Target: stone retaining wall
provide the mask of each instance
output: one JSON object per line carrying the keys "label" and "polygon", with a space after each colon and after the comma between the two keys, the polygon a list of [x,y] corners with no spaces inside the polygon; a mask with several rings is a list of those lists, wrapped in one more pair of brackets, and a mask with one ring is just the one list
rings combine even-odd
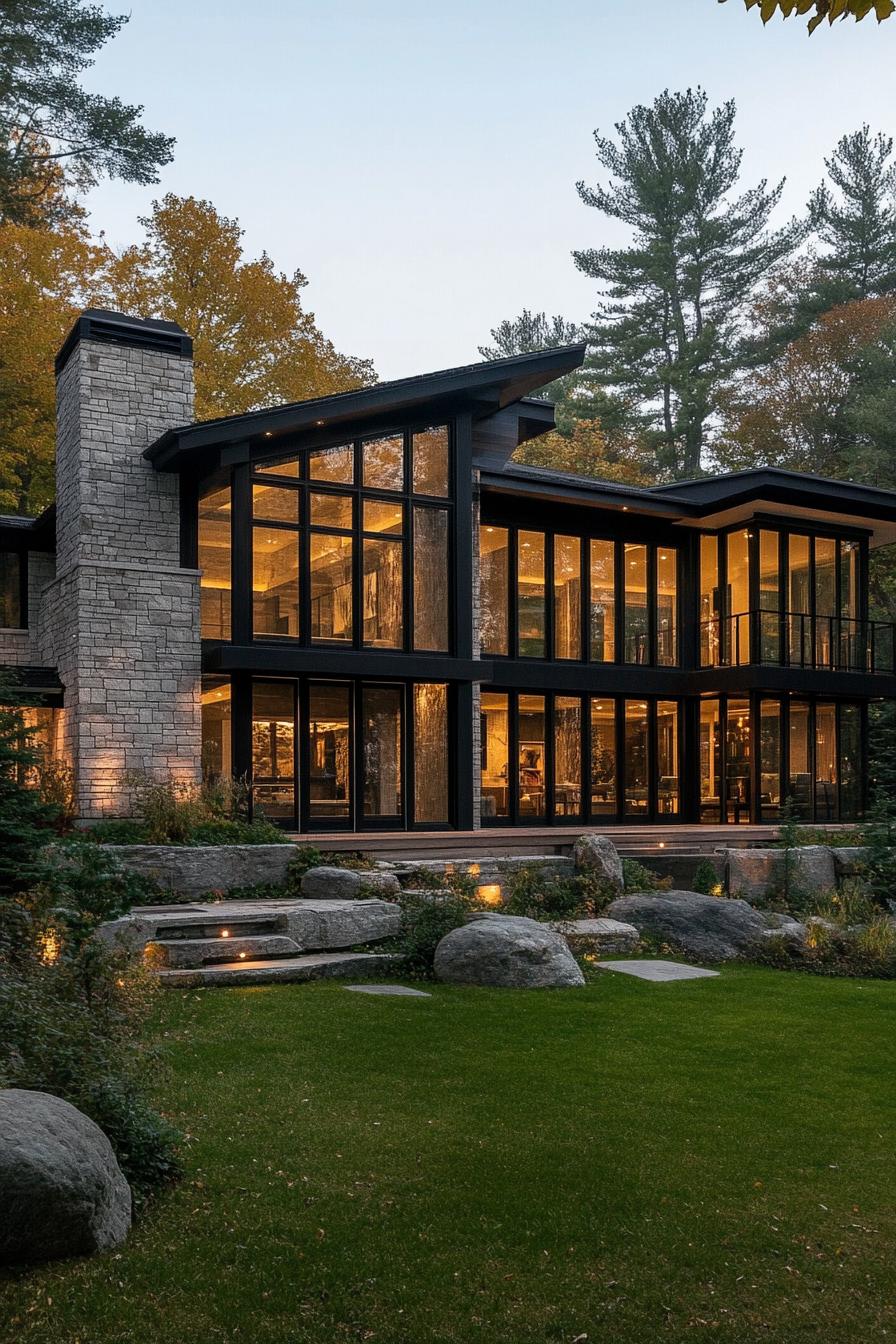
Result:
{"label": "stone retaining wall", "polygon": [[296,853],[297,846],[289,844],[216,846],[154,846],[148,845],[110,846],[109,850],[129,869],[155,880],[165,890],[189,898],[194,898],[214,892],[227,892],[235,888],[284,881],[289,863]]}

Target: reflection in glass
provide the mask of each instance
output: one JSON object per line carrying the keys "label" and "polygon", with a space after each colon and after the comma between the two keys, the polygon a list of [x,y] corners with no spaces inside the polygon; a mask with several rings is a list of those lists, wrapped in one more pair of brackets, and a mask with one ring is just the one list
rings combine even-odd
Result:
{"label": "reflection in glass", "polygon": [[798,819],[805,820],[812,819],[812,785],[809,704],[791,700],[789,708],[789,767],[788,790],[794,814]]}
{"label": "reflection in glass", "polygon": [[657,663],[661,666],[675,666],[678,662],[677,581],[677,565],[678,553],[676,548],[662,545],[657,548],[656,566],[657,610]]}
{"label": "reflection in glass", "polygon": [[748,699],[732,699],[727,702],[726,736],[726,813],[728,822],[747,823],[750,819],[751,745],[750,707]]}
{"label": "reflection in glass", "polygon": [[544,658],[545,654],[545,539],[543,533],[521,530],[518,534],[517,592],[518,610],[518,643],[520,656]]}
{"label": "reflection in glass", "polygon": [[858,576],[859,548],[857,541],[840,540],[840,612],[841,616],[840,647],[840,662],[842,667],[852,670],[862,670],[865,665],[865,647],[857,623],[859,616],[859,580]]}
{"label": "reflection in glass", "polygon": [[299,520],[299,494],[297,490],[255,484],[252,488],[253,506],[253,518],[297,524]]}
{"label": "reflection in glass", "polygon": [[626,817],[646,818],[649,806],[648,776],[648,708],[646,702],[627,700],[624,705],[624,812]]}
{"label": "reflection in glass", "polygon": [[296,531],[255,526],[253,530],[253,557],[252,580],[253,631],[255,635],[269,636],[298,637],[299,633],[299,539]]}
{"label": "reflection in glass", "polygon": [[348,686],[311,683],[309,690],[309,716],[308,727],[309,749],[309,809],[312,825],[317,818],[349,818],[351,801],[349,745],[350,703]]}
{"label": "reflection in glass", "polygon": [[760,660],[764,663],[780,663],[780,589],[779,534],[764,529],[759,532],[759,565],[758,584],[760,651]]}
{"label": "reflection in glass", "polygon": [[362,689],[362,731],[363,807],[364,815],[369,818],[398,817],[402,814],[402,693],[399,687],[364,685]]}
{"label": "reflection in glass", "polygon": [[626,663],[644,664],[649,662],[649,637],[647,587],[647,546],[642,544],[626,543],[624,549],[624,643]]}
{"label": "reflection in glass", "polygon": [[554,657],[558,659],[581,659],[581,543],[578,537],[555,535],[554,540],[554,573],[553,584],[554,606]]}
{"label": "reflection in glass", "polygon": [[311,636],[314,641],[352,642],[352,537],[335,534],[312,533],[310,538],[311,590]]}
{"label": "reflection in glass", "polygon": [[373,488],[398,491],[403,489],[404,481],[404,438],[401,434],[366,441],[361,444],[363,484],[366,488]]}
{"label": "reflection in glass", "polygon": [[810,542],[807,536],[791,534],[788,539],[788,571],[787,604],[790,615],[788,619],[788,662],[792,665],[802,666],[811,663],[812,640],[811,635],[811,623],[809,619],[811,591],[810,576]]}
{"label": "reflection in glass", "polygon": [[521,694],[518,698],[518,735],[519,817],[524,818],[544,817],[545,813],[545,697],[536,695]]}
{"label": "reflection in glass", "polygon": [[828,669],[834,665],[837,640],[836,618],[837,612],[837,543],[833,538],[815,537],[815,666]]}
{"label": "reflection in glass", "polygon": [[413,559],[414,587],[414,648],[420,650],[447,652],[449,621],[448,514],[446,510],[415,505]]}
{"label": "reflection in glass", "polygon": [[296,779],[295,762],[296,728],[294,683],[254,681],[252,689],[252,716],[251,737],[253,806],[269,818],[295,825],[296,820]]}
{"label": "reflection in glass", "polygon": [[367,647],[401,648],[403,640],[403,546],[401,540],[375,539],[365,537],[363,541],[363,581],[362,602],[363,642]]}
{"label": "reflection in glass", "polygon": [[483,653],[494,655],[506,655],[509,651],[508,643],[509,635],[508,608],[509,584],[509,533],[507,528],[485,525],[480,528],[480,640]]}
{"label": "reflection in glass", "polygon": [[319,492],[310,492],[310,521],[312,525],[338,529],[351,530],[353,509],[352,496],[344,494],[330,494]]}
{"label": "reflection in glass", "polygon": [[705,699],[700,702],[699,744],[700,790],[700,821],[705,822],[719,822],[721,818],[721,754],[720,703],[718,699]]}
{"label": "reflection in glass", "polygon": [[414,685],[414,822],[419,823],[447,824],[450,820],[449,799],[448,696],[448,686],[443,683],[419,683]]}
{"label": "reflection in glass", "polygon": [[510,805],[509,792],[509,706],[507,694],[483,691],[480,701],[481,765],[481,815],[483,819],[509,816]]}
{"label": "reflection in glass", "polygon": [[838,759],[836,733],[836,706],[830,703],[818,703],[815,707],[815,760],[814,819],[820,823],[836,820],[838,807]]}
{"label": "reflection in glass", "polygon": [[293,477],[298,477],[300,473],[299,466],[299,462],[296,458],[287,461],[260,466],[256,466],[255,470],[257,474],[266,475],[275,475]]}
{"label": "reflection in glass", "polygon": [[596,817],[615,817],[617,805],[616,778],[616,721],[614,701],[592,699],[590,709],[591,731],[591,814]]}
{"label": "reflection in glass", "polygon": [[759,800],[761,821],[776,821],[780,818],[781,792],[781,707],[777,700],[762,700],[760,704],[759,725]]}
{"label": "reflection in glass", "polygon": [[448,474],[449,454],[448,426],[438,426],[414,434],[412,446],[413,478],[413,492],[420,494],[445,497],[449,494]]}
{"label": "reflection in glass", "polygon": [[658,791],[657,804],[658,813],[663,816],[676,815],[679,810],[679,756],[678,733],[678,707],[676,701],[658,701],[656,714]]}
{"label": "reflection in glass", "polygon": [[312,480],[327,481],[342,484],[352,484],[354,480],[354,448],[351,443],[313,452],[309,453],[309,475]]}
{"label": "reflection in glass", "polygon": [[[231,636],[231,591],[232,587],[231,554],[231,490],[229,486],[206,494],[199,500],[198,519],[198,564],[202,572],[200,582],[201,614],[201,638],[230,640]],[[2,568],[4,580],[0,596],[0,625],[9,629],[20,624],[20,587],[17,555],[15,568],[5,563]]]}
{"label": "reflection in glass", "polygon": [[839,757],[840,800],[840,819],[845,821],[860,819],[862,812],[862,761],[861,738],[861,711],[859,705],[843,703],[839,706],[840,724]]}
{"label": "reflection in glass", "polygon": [[720,663],[721,643],[720,632],[718,539],[715,535],[701,534],[700,541],[700,666],[716,666]]}
{"label": "reflection in glass", "polygon": [[740,529],[726,535],[727,555],[727,661],[732,664],[746,664],[750,662],[749,533]]}
{"label": "reflection in glass", "polygon": [[612,662],[615,658],[615,543],[611,541],[592,539],[590,543],[590,588],[589,609],[590,631],[590,656],[593,661]]}
{"label": "reflection in glass", "polygon": [[554,817],[574,817],[581,815],[581,744],[582,736],[581,701],[576,697],[556,696],[554,702]]}
{"label": "reflection in glass", "polygon": [[363,529],[368,532],[396,534],[401,534],[403,530],[404,514],[404,507],[401,502],[376,499],[364,499],[363,504]]}
{"label": "reflection in glass", "polygon": [[201,764],[203,780],[211,785],[231,776],[232,765],[232,708],[230,679],[225,677],[203,677],[201,692]]}

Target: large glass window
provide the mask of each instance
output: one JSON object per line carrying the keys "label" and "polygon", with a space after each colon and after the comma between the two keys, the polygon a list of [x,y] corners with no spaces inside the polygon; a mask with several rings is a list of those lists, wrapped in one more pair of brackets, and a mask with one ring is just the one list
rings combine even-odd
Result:
{"label": "large glass window", "polygon": [[750,662],[750,595],[749,572],[749,532],[739,529],[726,535],[727,561],[727,660],[732,664],[745,664]]}
{"label": "large glass window", "polygon": [[252,692],[252,794],[254,807],[270,819],[295,825],[296,820],[296,735],[295,684],[290,682],[274,682],[254,681]]}
{"label": "large glass window", "polygon": [[616,724],[615,701],[592,699],[590,707],[591,739],[591,764],[590,768],[591,806],[592,816],[600,818],[614,818],[617,810],[616,759]]}
{"label": "large glass window", "polygon": [[545,538],[543,533],[530,531],[519,531],[518,536],[517,582],[518,626],[518,648],[520,656],[543,658],[545,654]]}
{"label": "large glass window", "polygon": [[544,816],[546,808],[545,791],[546,773],[545,750],[545,696],[522,694],[518,698],[518,773],[519,787],[518,806],[520,819],[529,819]]}
{"label": "large glass window", "polygon": [[312,480],[351,485],[354,480],[354,460],[355,456],[353,444],[347,444],[312,452],[308,455],[309,475]]}
{"label": "large glass window", "polygon": [[675,666],[678,662],[678,627],[677,572],[678,552],[674,546],[658,546],[656,556],[656,581],[657,663],[661,666]]}
{"label": "large glass window", "polygon": [[414,493],[434,496],[445,497],[449,494],[449,438],[447,426],[439,426],[414,433],[412,443],[413,489]]}
{"label": "large glass window", "polygon": [[313,532],[310,539],[311,625],[311,640],[318,642],[351,642],[353,634],[352,565],[353,542],[351,536]]}
{"label": "large glass window", "polygon": [[254,526],[253,531],[252,589],[253,603],[253,627],[255,635],[297,637],[299,633],[299,534],[289,529]]}
{"label": "large glass window", "polygon": [[702,534],[700,538],[700,666],[716,666],[720,662],[721,646],[719,587],[719,563],[718,538],[714,535]]}
{"label": "large glass window", "polygon": [[361,446],[363,486],[370,488],[394,491],[401,491],[404,486],[404,438],[401,434],[364,441]]}
{"label": "large glass window", "polygon": [[485,525],[480,528],[480,638],[482,653],[493,655],[506,655],[509,651],[509,626],[508,607],[509,585],[509,532],[508,528]]}
{"label": "large glass window", "polygon": [[624,649],[626,663],[641,664],[649,662],[649,635],[647,569],[647,546],[639,543],[625,543],[624,550]]}
{"label": "large glass window", "polygon": [[590,597],[589,601],[590,639],[590,657],[594,662],[612,662],[615,658],[615,614],[616,610],[615,583],[615,543],[609,540],[591,539],[590,544]]}
{"label": "large glass window", "polygon": [[807,536],[792,534],[788,537],[788,567],[787,602],[790,615],[788,619],[788,663],[795,665],[811,664],[812,652],[811,624],[809,617],[811,606],[810,540]]}
{"label": "large glass window", "polygon": [[643,701],[626,700],[624,707],[624,811],[626,818],[647,820],[649,813],[648,705]]}
{"label": "large glass window", "polygon": [[262,520],[297,524],[299,520],[299,495],[297,490],[257,484],[253,486],[253,518]]}
{"label": "large glass window", "polygon": [[758,755],[759,761],[759,794],[760,820],[767,822],[777,821],[780,817],[781,797],[781,707],[779,701],[768,699],[760,702]]}
{"label": "large glass window", "polygon": [[510,729],[509,698],[506,693],[483,691],[480,699],[481,771],[481,814],[483,819],[510,817],[509,767],[510,755]]}
{"label": "large glass window", "polygon": [[812,783],[810,721],[810,709],[807,703],[791,700],[789,707],[789,767],[788,792],[794,816],[802,820],[810,820],[812,815]]}
{"label": "large glass window", "polygon": [[363,809],[365,818],[396,818],[401,816],[403,809],[402,778],[402,689],[397,687],[367,685],[362,688],[362,715]]}
{"label": "large glass window", "polygon": [[201,692],[201,763],[203,780],[211,784],[230,777],[232,768],[232,707],[230,679],[221,677],[203,677]]}
{"label": "large glass window", "polygon": [[725,775],[726,781],[726,814],[728,822],[745,823],[750,821],[751,748],[750,702],[745,699],[729,699],[727,703]]}
{"label": "large glass window", "polygon": [[859,592],[859,547],[857,542],[843,539],[840,543],[840,613],[841,617],[840,640],[840,665],[847,669],[862,670],[865,666],[865,645],[857,623],[860,615]]}
{"label": "large glass window", "polygon": [[836,705],[829,703],[818,703],[815,707],[815,788],[814,792],[815,820],[821,822],[836,820],[838,812],[838,764],[836,714]]}
{"label": "large glass window", "polygon": [[553,577],[554,599],[554,657],[558,659],[580,659],[582,655],[581,646],[581,540],[573,536],[555,535],[554,540],[554,570]]}
{"label": "large glass window", "polygon": [[448,603],[449,583],[448,512],[443,509],[415,505],[413,560],[414,582],[414,647],[419,650],[434,651],[447,651],[449,640],[449,618]]}
{"label": "large glass window", "polygon": [[446,684],[417,683],[414,687],[414,819],[417,824],[447,824],[450,818],[449,780],[448,699],[448,688]]}
{"label": "large glass window", "polygon": [[658,701],[656,709],[657,768],[658,787],[657,812],[662,817],[677,815],[679,811],[679,759],[678,704],[674,701]]}
{"label": "large glass window", "polygon": [[856,820],[862,815],[862,714],[858,704],[840,704],[839,709],[839,770],[840,792],[840,819],[845,820]]}
{"label": "large glass window", "polygon": [[[226,640],[231,639],[231,594],[232,588],[231,565],[231,488],[227,486],[207,493],[200,498],[198,513],[198,564],[202,572],[200,584],[202,638]],[[8,627],[19,624],[19,587],[17,566],[14,570],[5,562],[5,555],[0,561],[0,625]]]}
{"label": "large glass window", "polygon": [[581,813],[581,770],[582,716],[581,701],[576,697],[556,696],[554,703],[554,817],[578,817]]}
{"label": "large glass window", "polygon": [[342,685],[312,683],[309,688],[308,744],[309,754],[308,806],[312,828],[316,820],[349,819],[351,804],[350,735],[350,688]]}
{"label": "large glass window", "polygon": [[699,740],[700,796],[700,820],[704,822],[719,822],[721,818],[721,744],[720,703],[718,699],[705,699],[700,702]]}
{"label": "large glass window", "polygon": [[[365,646],[400,649],[403,642],[403,546],[401,541],[365,535],[363,542],[363,638]],[[367,507],[365,503],[365,527],[367,522]]]}
{"label": "large glass window", "polygon": [[765,663],[778,663],[780,659],[780,566],[779,562],[780,540],[778,533],[763,529],[759,532],[759,566],[758,581],[760,660]]}
{"label": "large glass window", "polygon": [[815,545],[815,665],[822,668],[831,668],[834,664],[838,640],[836,624],[837,609],[837,543],[833,538],[816,537]]}

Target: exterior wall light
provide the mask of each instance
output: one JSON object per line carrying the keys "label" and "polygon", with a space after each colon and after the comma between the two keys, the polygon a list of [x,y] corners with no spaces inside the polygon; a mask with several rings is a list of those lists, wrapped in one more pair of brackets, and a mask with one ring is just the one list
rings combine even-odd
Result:
{"label": "exterior wall light", "polygon": [[496,906],[501,904],[502,898],[500,883],[490,883],[479,885],[476,890],[477,898],[483,904],[487,906]]}

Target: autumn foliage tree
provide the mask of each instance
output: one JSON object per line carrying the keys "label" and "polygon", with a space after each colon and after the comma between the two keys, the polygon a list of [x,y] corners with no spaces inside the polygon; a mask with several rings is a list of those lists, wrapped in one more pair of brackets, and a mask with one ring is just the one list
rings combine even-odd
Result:
{"label": "autumn foliage tree", "polygon": [[[825,21],[830,25],[841,19],[853,18],[858,21],[872,14],[880,22],[890,17],[896,10],[896,0],[744,0],[745,7],[749,10],[758,7],[763,23],[767,23],[776,15],[786,18],[809,15],[808,30],[810,34]],[[727,0],[719,0],[720,4]]]}

